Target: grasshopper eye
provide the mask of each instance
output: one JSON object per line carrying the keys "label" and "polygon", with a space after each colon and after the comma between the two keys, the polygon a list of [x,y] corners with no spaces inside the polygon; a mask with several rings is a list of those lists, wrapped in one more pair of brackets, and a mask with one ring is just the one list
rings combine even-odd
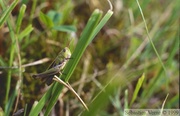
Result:
{"label": "grasshopper eye", "polygon": [[64,54],[66,51],[66,49],[63,49]]}

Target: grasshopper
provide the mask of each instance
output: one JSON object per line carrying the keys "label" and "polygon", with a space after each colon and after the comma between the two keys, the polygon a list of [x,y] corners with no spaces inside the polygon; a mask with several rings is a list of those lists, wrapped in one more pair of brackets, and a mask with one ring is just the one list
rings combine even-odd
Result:
{"label": "grasshopper", "polygon": [[43,80],[41,81],[45,81],[47,85],[50,85],[53,81],[54,75],[58,75],[62,73],[61,72],[69,59],[70,59],[71,55],[71,52],[69,48],[65,47],[61,52],[59,52],[58,56],[54,59],[56,60],[54,60],[46,71],[41,73],[32,75],[33,78],[39,78]]}
{"label": "grasshopper", "polygon": [[48,69],[44,72],[37,74],[32,75],[32,77],[37,79],[39,79],[37,78],[42,79],[42,81],[46,82],[47,85],[49,85],[54,81],[56,81],[62,84],[75,94],[75,95],[86,109],[87,110],[89,111],[88,107],[86,105],[83,101],[71,86],[70,84],[63,81],[55,75],[63,74],[61,73],[64,67],[70,58],[71,56],[71,52],[69,48],[67,47],[65,47],[61,52],[60,51],[58,55],[55,59],[51,64]]}

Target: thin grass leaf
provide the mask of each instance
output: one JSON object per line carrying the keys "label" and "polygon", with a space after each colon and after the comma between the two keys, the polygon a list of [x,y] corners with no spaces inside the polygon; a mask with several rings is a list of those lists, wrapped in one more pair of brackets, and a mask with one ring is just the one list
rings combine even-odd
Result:
{"label": "thin grass leaf", "polygon": [[138,83],[137,84],[134,92],[133,95],[130,105],[131,107],[137,97],[139,91],[141,87],[145,77],[144,73],[138,80]]}
{"label": "thin grass leaf", "polygon": [[23,17],[26,9],[26,5],[24,4],[23,4],[20,9],[20,12],[18,16],[17,20],[16,33],[20,33],[19,32],[22,22]]}
{"label": "thin grass leaf", "polygon": [[[15,43],[14,45],[15,41],[15,34],[13,30],[13,27],[12,26],[9,18],[7,18],[10,13],[12,10],[17,4],[18,0],[15,0],[7,10],[4,12],[8,13],[3,15],[5,16],[0,19],[3,24],[6,19],[9,30],[12,43],[11,44],[10,51],[9,64],[8,62],[9,67],[11,67],[13,62],[15,49]],[[5,102],[4,100],[5,106],[3,107],[7,108],[8,102],[10,88],[11,78],[12,70],[8,70],[8,74],[6,82],[6,89]],[[0,3],[4,11],[6,9],[5,6],[5,5],[2,0],[0,2]],[[6,109],[4,109],[9,112],[11,111]],[[1,28],[1,24],[0,26]]]}
{"label": "thin grass leaf", "polygon": [[32,20],[33,20],[36,8],[38,0],[32,0],[32,5],[30,14],[29,23],[30,24],[32,24]]}
{"label": "thin grass leaf", "polygon": [[[14,48],[12,48],[12,52],[10,53],[14,52],[14,49],[18,50],[17,51],[18,59],[19,70],[18,77],[19,75],[19,80],[17,82],[14,92],[12,94],[10,99],[12,100],[9,100],[7,106],[6,104],[5,111],[6,115],[10,115],[9,114],[11,110],[8,109],[12,109],[12,106],[17,95],[17,99],[19,99],[19,91],[22,83],[23,77],[22,79],[22,74],[21,59],[20,50],[19,46],[19,42],[17,37],[18,36],[14,36],[15,34],[12,30],[11,32],[12,34],[12,38],[13,38],[15,39],[13,43],[12,41],[13,45],[13,47],[16,47]],[[19,21],[18,23],[20,27],[21,23],[24,13],[25,9],[25,6],[22,6],[21,8],[21,12],[22,13],[18,14],[22,16],[19,16]],[[18,102],[16,102],[14,110],[15,112],[17,107]],[[8,24],[9,28],[12,28],[9,22],[8,20]],[[8,73],[9,74],[8,77],[10,77],[10,73],[12,72]],[[17,30],[19,28],[21,28],[17,26]],[[16,35],[18,35],[18,33],[16,33]],[[15,42],[15,46],[14,43],[14,42]],[[9,83],[10,85],[10,80]]]}
{"label": "thin grass leaf", "polygon": [[125,97],[124,101],[125,105],[124,104],[124,109],[128,109],[129,108],[128,105],[128,90],[125,90]]}
{"label": "thin grass leaf", "polygon": [[101,20],[100,22],[93,31],[93,32],[90,38],[92,39],[89,39],[89,45],[90,43],[97,34],[107,22],[109,20],[113,13],[113,11],[109,10],[108,11],[105,15]]}
{"label": "thin grass leaf", "polygon": [[[14,58],[15,48],[15,44],[12,44],[16,41],[15,40],[14,34],[15,36],[14,32],[9,32],[11,33],[12,41],[11,47],[10,50],[9,66],[10,67],[12,67],[13,60]],[[5,103],[7,103],[9,95],[10,88],[11,78],[12,70],[8,70],[8,73],[6,85],[6,92]],[[9,25],[10,31],[12,29],[11,25],[10,27]]]}
{"label": "thin grass leaf", "polygon": [[22,116],[27,116],[27,105],[26,103],[24,110],[24,115]]}
{"label": "thin grass leaf", "polygon": [[[5,5],[6,6],[2,0],[0,0],[0,3],[4,11],[4,13],[3,13],[1,18],[0,19],[0,28],[4,22],[7,21],[7,24],[10,31],[10,35],[13,43],[15,42],[14,34],[15,35],[11,26],[10,23],[9,19],[7,18],[10,14],[14,7],[17,5],[18,1],[19,0],[16,0],[11,4],[9,8],[6,9]],[[6,109],[7,107],[8,109],[11,103],[9,102],[8,101],[10,87],[11,77],[10,79],[11,75],[11,72],[13,71],[9,70],[8,71],[8,75],[6,85],[6,89],[5,102],[6,106],[5,104],[5,111],[8,111],[4,114],[8,113],[7,114],[11,111],[9,110]],[[14,57],[14,50],[15,44],[12,44],[11,47],[10,51],[9,66],[10,67],[12,66],[12,62]]]}
{"label": "thin grass leaf", "polygon": [[17,91],[15,89],[12,93],[11,97],[8,99],[8,102],[5,107],[5,115],[8,116],[10,115],[10,110],[12,107],[14,103],[15,98],[17,94]]}
{"label": "thin grass leaf", "polygon": [[[5,22],[12,11],[17,4],[19,0],[14,0],[10,6],[8,6],[10,7],[5,10],[1,16],[0,21],[0,29],[3,24]],[[3,2],[4,1],[0,0],[0,3],[2,7],[4,7],[3,9],[5,9],[5,7]]]}
{"label": "thin grass leaf", "polygon": [[[163,73],[163,69],[161,69],[155,78],[152,79],[147,89],[149,90],[147,91],[143,91],[142,96],[140,97],[145,98],[143,97],[150,98],[148,97],[152,96],[153,92],[156,91],[158,83],[162,80],[160,79],[163,79],[164,78]],[[178,36],[179,33],[177,32],[175,37],[174,36],[174,40],[172,44],[173,47],[170,48],[169,53],[170,53],[166,62],[166,66],[171,65],[171,64],[173,61],[173,59],[178,51],[179,47],[179,40],[180,39],[176,38],[176,36]],[[163,84],[161,81],[161,85]],[[160,78],[157,78],[158,77]]]}
{"label": "thin grass leaf", "polygon": [[63,32],[75,32],[76,30],[75,26],[69,25],[61,25],[57,26],[54,26],[52,29]]}
{"label": "thin grass leaf", "polygon": [[70,61],[68,62],[66,67],[65,68],[63,73],[68,75],[62,75],[62,77],[60,77],[66,81],[68,81],[70,76],[71,76],[74,70],[80,59],[82,55],[89,43],[89,41],[92,41],[91,35],[92,35],[95,28],[96,25],[97,27],[97,24],[99,21],[102,15],[102,12],[98,10],[95,10],[89,20],[84,30],[83,31],[81,36],[77,44],[75,49],[72,54],[72,60],[68,60]]}
{"label": "thin grass leaf", "polygon": [[33,29],[32,25],[30,25],[26,27],[18,36],[20,42],[21,42],[23,38],[31,33]]}
{"label": "thin grass leaf", "polygon": [[147,35],[152,47],[156,54],[160,63],[161,63],[161,65],[166,75],[167,76],[166,72],[167,74],[167,72],[165,67],[158,52],[157,51],[155,46],[149,34],[149,33],[145,19],[145,18],[140,5],[138,0],[136,0],[138,6],[143,20],[144,22],[145,27]]}

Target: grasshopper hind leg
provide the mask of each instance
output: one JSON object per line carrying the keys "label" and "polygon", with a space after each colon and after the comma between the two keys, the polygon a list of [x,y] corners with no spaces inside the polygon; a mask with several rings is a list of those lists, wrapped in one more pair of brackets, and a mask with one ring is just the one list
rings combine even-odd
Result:
{"label": "grasshopper hind leg", "polygon": [[55,76],[48,77],[42,76],[38,74],[34,74],[31,76],[35,79],[39,79],[43,82],[44,82],[49,86],[53,81],[53,77]]}
{"label": "grasshopper hind leg", "polygon": [[55,76],[51,77],[50,77],[45,80],[45,81],[48,86],[52,84],[53,82],[53,77]]}

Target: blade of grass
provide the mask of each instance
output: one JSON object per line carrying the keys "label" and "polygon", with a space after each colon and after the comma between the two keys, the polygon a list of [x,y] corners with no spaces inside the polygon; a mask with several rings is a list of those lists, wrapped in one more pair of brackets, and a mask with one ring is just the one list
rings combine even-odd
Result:
{"label": "blade of grass", "polygon": [[27,116],[27,105],[26,103],[24,110],[24,115],[22,116]]}
{"label": "blade of grass", "polygon": [[[0,21],[0,29],[1,27],[7,19],[10,14],[14,8],[17,4],[19,0],[14,0],[10,6],[8,6],[10,7],[6,9],[1,16]],[[3,11],[5,9],[5,5],[2,0],[0,0],[0,3],[3,8]]]}
{"label": "blade of grass", "polygon": [[18,38],[20,42],[21,42],[23,38],[31,33],[33,29],[32,25],[31,24],[27,26],[22,32],[18,34]]}
{"label": "blade of grass", "polygon": [[[19,0],[15,0],[10,6],[10,7],[6,9],[6,8],[4,7],[6,6],[2,0],[0,2],[0,3],[4,11],[5,9],[7,10],[2,14],[5,14],[1,17],[0,21],[1,25],[0,23],[0,28],[4,22],[7,21],[7,24],[8,26],[11,39],[12,43],[11,41],[10,51],[9,66],[10,67],[12,67],[12,65],[14,57],[15,47],[16,43],[15,45],[16,38],[15,40],[15,34],[13,30],[13,27],[12,26],[9,18],[7,18],[10,14],[15,6],[17,5],[18,1]],[[8,74],[6,84],[6,88],[5,103],[4,101],[5,105],[9,104],[8,103],[8,101],[9,93],[10,89],[11,77],[12,70],[8,70]],[[6,109],[5,110],[10,112],[10,110],[6,110]],[[5,108],[8,108],[6,106],[5,106]]]}
{"label": "blade of grass", "polygon": [[42,21],[44,25],[48,28],[52,28],[54,25],[53,21],[49,18],[51,17],[49,17],[45,14],[42,12],[40,12],[39,18],[41,21],[41,23]]}
{"label": "blade of grass", "polygon": [[145,77],[144,73],[138,80],[138,82],[136,86],[135,90],[133,94],[133,96],[130,103],[130,107],[131,107],[137,97],[139,91],[141,87]]}
{"label": "blade of grass", "polygon": [[[150,83],[148,88],[146,88],[150,91],[143,91],[142,96],[140,97],[145,98],[143,97],[148,98],[153,94],[153,93],[156,89],[158,84],[156,84],[164,78],[163,73],[163,69],[161,69],[157,75],[156,78],[153,78]],[[169,53],[168,58],[166,62],[166,66],[170,66],[173,61],[173,59],[178,51],[179,47],[179,38],[177,38],[179,34],[177,31],[175,38],[174,36],[174,40],[172,44],[173,48],[172,46],[169,51],[170,55]],[[160,78],[157,78],[158,77]]]}
{"label": "blade of grass", "polygon": [[69,25],[57,25],[59,26],[55,26],[51,29],[54,29],[58,31],[65,32],[76,32],[76,30],[75,26]]}
{"label": "blade of grass", "polygon": [[159,53],[158,53],[154,44],[149,34],[149,33],[145,19],[145,18],[140,5],[138,0],[136,0],[138,6],[143,20],[144,22],[145,27],[147,35],[152,47],[153,47],[154,50],[158,58],[159,62],[160,62],[163,69],[166,75],[167,76],[168,76],[167,73],[166,69],[162,61],[160,55],[159,57]]}
{"label": "blade of grass", "polygon": [[124,104],[124,109],[128,109],[129,108],[128,103],[128,90],[126,88],[125,93],[125,97],[124,101],[125,105]]}
{"label": "blade of grass", "polygon": [[[12,32],[12,28],[9,24],[8,22],[8,26],[11,31],[10,32],[11,37],[12,41],[10,51],[9,66],[10,67],[12,67],[12,65],[14,57],[15,53],[14,55],[15,51],[15,43],[14,45],[15,41],[15,35],[13,31]],[[8,75],[6,83],[6,92],[5,103],[7,103],[10,89],[11,79],[12,70],[8,70]]]}
{"label": "blade of grass", "polygon": [[[66,67],[65,66],[64,73],[68,75],[63,75],[62,74],[62,79],[65,79],[65,81],[68,81],[74,70],[81,57],[83,53],[86,48],[94,38],[100,30],[105,24],[109,19],[113,13],[113,12],[109,10],[106,14],[102,19],[100,22],[92,32],[92,34],[90,34],[90,30],[83,30],[85,31],[82,35],[77,45],[75,50],[74,51],[72,55],[73,60],[70,60]],[[82,40],[86,40],[86,38],[87,38],[87,41],[80,41]],[[70,70],[66,70],[66,68],[68,69]],[[88,39],[87,37],[89,37]],[[66,78],[64,77],[66,76]],[[83,45],[85,46],[82,46]]]}
{"label": "blade of grass", "polygon": [[16,112],[19,100],[20,94],[20,90],[22,86],[23,79],[22,74],[22,67],[21,56],[21,52],[19,42],[20,44],[20,39],[18,37],[20,28],[22,21],[26,8],[25,4],[24,6],[23,4],[20,9],[20,10],[17,21],[16,35],[15,40],[16,38],[16,49],[18,58],[18,62],[19,72],[18,74],[19,78],[16,84],[15,90],[15,94],[14,97],[16,97],[17,95],[15,106],[13,112]]}
{"label": "blade of grass", "polygon": [[18,14],[17,22],[16,33],[20,33],[19,32],[22,22],[23,17],[26,9],[26,5],[24,4],[23,4],[20,9],[19,16]]}
{"label": "blade of grass", "polygon": [[30,24],[32,24],[32,21],[34,17],[35,11],[37,4],[37,0],[32,0],[32,6],[30,14],[29,23]]}
{"label": "blade of grass", "polygon": [[8,100],[7,104],[5,106],[5,115],[8,116],[9,116],[11,110],[10,110],[12,107],[14,103],[15,98],[17,94],[15,90],[14,90],[12,94]]}

